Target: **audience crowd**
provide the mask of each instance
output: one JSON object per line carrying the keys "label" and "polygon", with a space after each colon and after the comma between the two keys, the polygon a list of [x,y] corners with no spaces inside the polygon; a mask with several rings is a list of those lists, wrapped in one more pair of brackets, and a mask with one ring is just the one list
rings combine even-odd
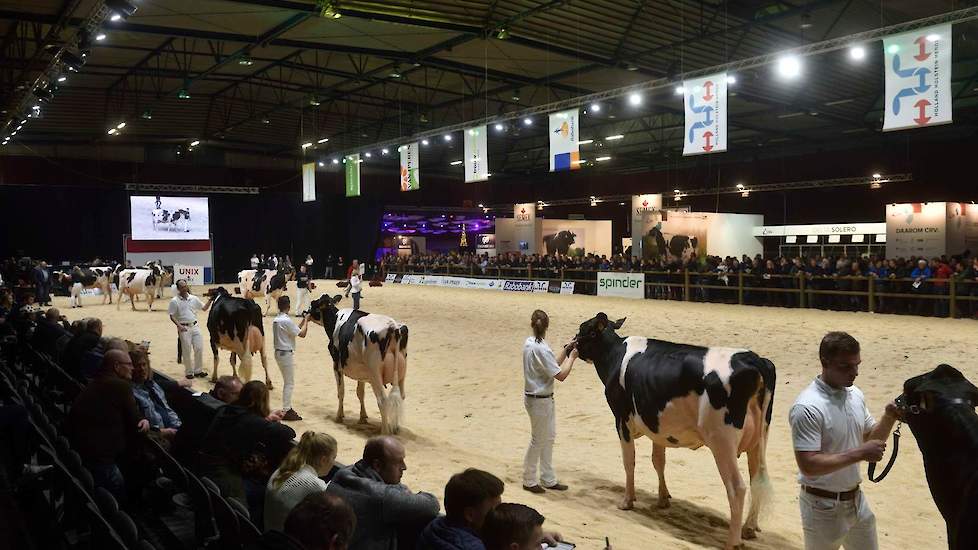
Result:
{"label": "audience crowd", "polygon": [[[738,303],[738,283],[745,287],[744,304],[797,307],[802,286],[809,291],[807,302],[811,307],[852,311],[867,310],[869,281],[873,279],[876,312],[949,316],[950,281],[954,280],[956,297],[962,297],[955,315],[978,317],[978,255],[967,254],[953,257],[887,259],[876,255],[858,256],[767,257],[697,256],[694,252],[684,259],[644,259],[618,254],[610,257],[591,254],[581,256],[504,253],[496,256],[454,253],[383,257],[385,272],[471,275],[507,278],[562,279],[576,281],[576,293],[594,294],[597,271],[646,272],[646,299],[685,299],[685,280],[688,274],[691,291],[690,300]],[[909,297],[885,297],[887,293],[905,295]],[[863,294],[834,294],[839,291]]]}

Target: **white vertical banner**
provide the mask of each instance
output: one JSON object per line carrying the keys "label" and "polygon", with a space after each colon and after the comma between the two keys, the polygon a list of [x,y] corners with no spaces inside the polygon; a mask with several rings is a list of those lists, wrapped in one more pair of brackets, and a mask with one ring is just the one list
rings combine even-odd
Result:
{"label": "white vertical banner", "polygon": [[661,219],[659,215],[662,209],[663,198],[661,194],[632,195],[631,206],[632,257],[643,258],[643,237],[647,235],[653,225]]}
{"label": "white vertical banner", "polygon": [[484,125],[466,129],[463,133],[464,141],[464,171],[465,169],[464,181],[467,183],[484,181],[488,181],[487,126]]}
{"label": "white vertical banner", "polygon": [[315,162],[311,162],[302,164],[303,202],[312,202],[316,200],[315,174],[316,164]]}
{"label": "white vertical banner", "polygon": [[536,203],[521,203],[514,205],[514,226],[513,237],[516,242],[519,251],[524,253],[531,254],[536,252],[536,227],[537,221],[535,216],[536,210]]}
{"label": "white vertical banner", "polygon": [[550,172],[570,170],[576,170],[580,168],[579,139],[579,109],[574,109],[550,114],[549,119]]}
{"label": "white vertical banner", "polygon": [[883,127],[884,131],[952,123],[951,68],[952,40],[952,24],[945,24],[920,29],[910,32],[888,37],[883,39],[885,88],[884,103],[885,114]]}
{"label": "white vertical banner", "polygon": [[419,166],[418,143],[416,142],[401,146],[398,150],[400,154],[400,185],[401,191],[411,191],[420,189],[420,173]]}
{"label": "white vertical banner", "polygon": [[723,72],[692,80],[683,80],[685,123],[683,156],[727,151],[727,74]]}

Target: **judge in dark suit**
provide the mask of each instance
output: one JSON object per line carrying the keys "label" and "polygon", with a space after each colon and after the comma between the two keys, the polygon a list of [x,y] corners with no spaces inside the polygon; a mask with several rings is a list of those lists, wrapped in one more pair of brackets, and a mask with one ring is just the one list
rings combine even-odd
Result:
{"label": "judge in dark suit", "polygon": [[46,262],[42,261],[34,268],[35,291],[36,303],[45,306],[50,306],[51,279],[51,275],[48,270]]}

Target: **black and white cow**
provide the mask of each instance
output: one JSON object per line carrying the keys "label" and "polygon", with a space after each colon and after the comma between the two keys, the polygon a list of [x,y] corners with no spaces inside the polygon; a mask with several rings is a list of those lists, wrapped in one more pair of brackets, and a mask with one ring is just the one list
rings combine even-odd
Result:
{"label": "black and white cow", "polygon": [[[653,442],[653,463],[659,479],[658,506],[668,508],[670,495],[664,477],[666,447],[698,448],[705,445],[712,451],[728,498],[731,516],[726,548],[737,548],[743,539],[756,538],[758,514],[771,495],[765,456],[772,411],[776,375],[773,363],[748,350],[684,345],[641,337],[621,337],[616,332],[626,320],[611,322],[603,312],[581,324],[576,340],[579,357],[593,364],[605,388],[605,396],[614,415],[621,446],[626,478],[625,494],[619,508],[631,509],[634,502],[635,438],[648,436]],[[747,489],[737,465],[738,455],[747,451],[752,503],[746,518],[742,518]]]}
{"label": "black and white cow", "polygon": [[152,311],[153,303],[156,297],[158,288],[162,281],[164,269],[152,262],[145,268],[122,269],[119,273],[119,297],[117,303],[117,311],[120,307],[124,296],[128,296],[133,310],[136,310],[135,304],[137,295],[142,294],[146,297],[148,304],[148,310]]}
{"label": "black and white cow", "polygon": [[931,372],[908,379],[904,385],[904,392],[899,401],[902,419],[910,426],[922,454],[927,482],[934,500],[946,523],[949,550],[973,550],[978,548],[978,437],[978,415],[975,410],[978,405],[978,388],[964,377],[960,371],[943,363]]}
{"label": "black and white cow", "polygon": [[107,299],[109,304],[113,303],[109,284],[112,268],[101,266],[83,268],[76,266],[70,272],[56,271],[53,273],[69,291],[69,304],[71,308],[82,307],[81,298],[81,290],[86,289],[100,289],[104,305]]}
{"label": "black and white cow", "polygon": [[265,316],[271,311],[271,306],[287,289],[287,279],[286,275],[275,270],[266,270],[262,269],[254,270],[241,270],[238,275],[239,287],[244,298],[249,299],[264,296],[266,301]]}
{"label": "black and white cow", "polygon": [[369,383],[375,395],[381,415],[382,434],[398,433],[403,419],[403,401],[406,397],[405,386],[407,359],[408,327],[389,317],[346,308],[338,309],[335,305],[342,300],[342,296],[337,295],[333,297],[323,296],[311,303],[310,316],[314,322],[323,326],[329,339],[329,350],[333,363],[337,385],[338,405],[336,420],[341,422],[344,417],[344,375],[358,382],[357,393],[360,403],[360,423],[367,423],[367,416],[364,401],[365,384]]}
{"label": "black and white cow", "polygon": [[190,232],[189,224],[190,220],[190,211],[186,208],[177,210],[171,213],[168,209],[156,208],[151,213],[153,220],[153,227],[155,231],[161,225],[169,231],[173,229],[182,230],[185,232]]}
{"label": "black and white cow", "polygon": [[684,235],[664,235],[657,225],[650,232],[650,236],[654,238],[656,243],[659,254],[667,261],[678,260],[689,261],[696,251],[698,244],[698,239],[696,236]]}
{"label": "black and white cow", "polygon": [[261,363],[265,372],[267,388],[272,389],[272,383],[268,374],[261,307],[251,300],[232,296],[224,287],[217,287],[208,291],[205,295],[214,298],[208,313],[207,325],[214,362],[211,381],[216,382],[218,378],[219,348],[231,351],[230,361],[233,374],[237,377],[236,356],[241,358],[240,378],[245,383],[250,382],[252,371],[252,355],[257,351],[260,355]]}
{"label": "black and white cow", "polygon": [[569,253],[571,246],[575,243],[576,234],[570,231],[565,230],[554,234],[544,236],[543,238],[547,254],[549,255],[558,254],[565,255]]}

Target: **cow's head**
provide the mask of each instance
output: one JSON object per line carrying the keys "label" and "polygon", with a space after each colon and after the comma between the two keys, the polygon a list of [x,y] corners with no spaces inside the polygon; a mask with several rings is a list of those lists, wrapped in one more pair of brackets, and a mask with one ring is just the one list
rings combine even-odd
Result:
{"label": "cow's head", "polygon": [[226,297],[230,296],[230,292],[225,288],[223,286],[219,286],[208,290],[204,294],[205,297],[211,298]]}
{"label": "cow's head", "polygon": [[558,238],[564,239],[571,243],[575,242],[576,234],[570,231],[565,230],[558,233]]}
{"label": "cow's head", "polygon": [[896,401],[904,419],[913,426],[916,422],[930,418],[948,407],[967,407],[972,409],[978,406],[978,388],[965,378],[961,372],[946,364],[941,364],[931,372],[908,379],[904,385],[904,392]]}
{"label": "cow's head", "polygon": [[336,295],[332,297],[324,295],[319,298],[311,302],[309,311],[310,319],[314,322],[325,327],[330,334],[335,326],[338,310],[336,304],[342,300],[342,295]]}
{"label": "cow's head", "polygon": [[620,328],[626,320],[623,318],[612,322],[605,313],[601,312],[594,317],[586,321],[580,325],[578,334],[576,337],[576,346],[580,359],[591,362],[602,355],[604,351],[603,337],[606,331],[610,331],[613,336],[617,337],[614,331]]}

